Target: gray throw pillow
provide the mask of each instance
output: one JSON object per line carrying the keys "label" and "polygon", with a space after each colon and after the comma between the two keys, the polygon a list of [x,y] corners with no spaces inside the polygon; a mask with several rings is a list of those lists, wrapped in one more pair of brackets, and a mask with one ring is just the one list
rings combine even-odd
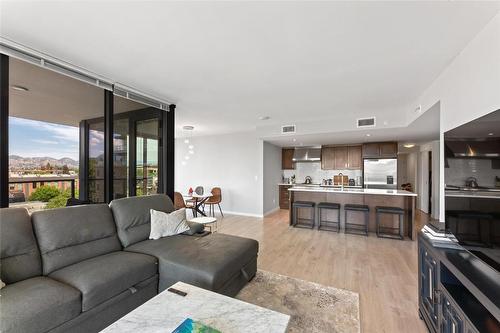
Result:
{"label": "gray throw pillow", "polygon": [[202,233],[205,229],[205,226],[202,224],[194,222],[188,221],[187,222],[187,223],[190,228],[190,229],[182,233],[185,235],[193,235]]}

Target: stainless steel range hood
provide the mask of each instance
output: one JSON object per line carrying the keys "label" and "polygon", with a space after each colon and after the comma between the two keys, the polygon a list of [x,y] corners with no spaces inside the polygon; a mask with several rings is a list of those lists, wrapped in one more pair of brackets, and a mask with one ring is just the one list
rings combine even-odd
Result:
{"label": "stainless steel range hood", "polygon": [[479,158],[494,159],[500,157],[500,139],[482,140],[475,140],[471,139],[465,140],[455,140],[451,139],[445,141],[445,152],[447,158]]}
{"label": "stainless steel range hood", "polygon": [[321,159],[321,148],[319,147],[301,147],[299,148],[295,148],[294,152],[293,161],[296,162],[319,162]]}

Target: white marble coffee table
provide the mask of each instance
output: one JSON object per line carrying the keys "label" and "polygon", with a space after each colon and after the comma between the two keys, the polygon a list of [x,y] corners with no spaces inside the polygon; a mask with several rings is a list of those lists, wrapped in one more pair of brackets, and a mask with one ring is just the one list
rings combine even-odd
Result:
{"label": "white marble coffee table", "polygon": [[188,317],[219,330],[223,333],[255,333],[259,332],[266,333],[285,333],[290,317],[284,314],[244,302],[181,282],[179,282],[171,287],[189,293],[184,297],[177,295],[168,291],[164,291],[109,326],[101,332],[108,333],[144,332],[151,333],[155,332],[170,333]]}

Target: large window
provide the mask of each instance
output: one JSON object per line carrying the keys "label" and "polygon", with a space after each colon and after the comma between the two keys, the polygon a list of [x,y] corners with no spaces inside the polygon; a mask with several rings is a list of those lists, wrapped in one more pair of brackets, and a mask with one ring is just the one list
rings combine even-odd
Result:
{"label": "large window", "polygon": [[0,203],[2,207],[10,205],[24,206],[31,210],[65,206],[71,198],[88,202],[100,203],[128,196],[166,193],[173,196],[173,159],[174,105],[170,105],[167,112],[165,104],[151,99],[135,92],[131,93],[98,80],[94,81],[75,75],[86,82],[75,79],[67,68],[60,71],[66,75],[23,61],[1,55],[2,72],[0,86],[3,96],[8,96],[8,104],[1,102],[0,114],[3,124],[10,124],[0,137],[0,145],[9,149],[1,149],[0,179],[1,189]]}
{"label": "large window", "polygon": [[[65,206],[68,199],[80,196],[80,137],[79,124],[84,119],[102,117],[104,113],[103,102],[104,90],[35,65],[11,58],[9,60],[9,206],[26,207],[31,211],[48,208],[55,208]],[[89,172],[89,190],[92,194],[92,201],[103,202],[103,125],[95,123],[91,125],[90,138],[90,152],[91,158]]]}

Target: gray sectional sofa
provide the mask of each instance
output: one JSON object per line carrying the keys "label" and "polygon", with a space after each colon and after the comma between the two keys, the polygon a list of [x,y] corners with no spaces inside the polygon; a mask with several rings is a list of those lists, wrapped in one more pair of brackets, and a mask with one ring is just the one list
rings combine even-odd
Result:
{"label": "gray sectional sofa", "polygon": [[174,210],[171,199],[164,195],[149,196],[125,198],[112,201],[110,205],[102,204],[78,206],[35,212],[30,217],[26,210],[18,208],[5,208],[0,210],[0,267],[1,279],[8,285],[0,290],[0,331],[5,333],[16,332],[96,332],[102,329],[176,282],[181,281],[233,297],[256,273],[258,242],[254,240],[217,233],[203,237],[184,235],[179,235],[153,240],[148,239],[150,230],[149,209],[170,212]]}

